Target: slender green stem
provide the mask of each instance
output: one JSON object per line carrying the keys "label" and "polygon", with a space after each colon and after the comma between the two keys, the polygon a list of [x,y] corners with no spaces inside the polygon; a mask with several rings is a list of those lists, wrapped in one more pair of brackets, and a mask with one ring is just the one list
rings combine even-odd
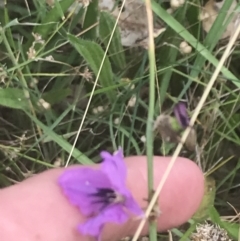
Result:
{"label": "slender green stem", "polygon": [[[148,173],[148,196],[149,200],[151,200],[154,190],[154,175],[153,170],[154,172],[153,159],[153,126],[155,99],[155,51],[153,31],[153,16],[152,12],[151,1],[150,0],[146,0],[146,8],[148,21],[149,41],[149,47],[148,51],[149,61],[149,104],[148,112],[147,127],[146,133],[147,145],[147,151]],[[157,241],[157,231],[156,224],[153,220],[153,222],[150,222],[149,229],[149,231],[150,241]]]}
{"label": "slender green stem", "polygon": [[152,195],[153,187],[153,125],[154,113],[155,93],[155,55],[154,50],[153,50],[149,48],[149,69],[150,73],[149,86],[149,107],[148,111],[147,128],[146,136],[147,140],[147,148],[148,168],[148,182],[149,194],[151,193]]}

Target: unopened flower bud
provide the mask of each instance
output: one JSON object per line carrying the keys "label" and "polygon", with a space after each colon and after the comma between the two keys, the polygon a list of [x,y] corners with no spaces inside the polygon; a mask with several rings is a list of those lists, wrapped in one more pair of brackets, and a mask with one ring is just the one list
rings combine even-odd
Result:
{"label": "unopened flower bud", "polygon": [[114,124],[117,125],[120,123],[120,117],[119,119],[118,117],[114,119]]}
{"label": "unopened flower bud", "polygon": [[185,0],[171,0],[170,3],[172,9],[176,9],[182,6],[185,2]]}
{"label": "unopened flower bud", "polygon": [[188,44],[186,41],[183,41],[181,42],[179,47],[182,54],[188,54],[192,52],[192,47],[189,45]]}

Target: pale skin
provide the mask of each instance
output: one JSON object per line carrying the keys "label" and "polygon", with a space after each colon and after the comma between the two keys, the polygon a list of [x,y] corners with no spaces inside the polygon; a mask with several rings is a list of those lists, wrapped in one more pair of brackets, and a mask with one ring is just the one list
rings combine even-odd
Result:
{"label": "pale skin", "polygon": [[[89,241],[94,239],[90,237],[83,236],[77,232],[76,228],[79,223],[84,222],[84,218],[76,207],[72,206],[62,192],[57,183],[58,178],[64,170],[63,168],[49,170],[28,179],[19,184],[0,190],[0,201],[1,217],[0,219],[1,241],[13,241],[17,240],[22,241]],[[203,175],[199,168],[190,160],[183,158],[178,158],[164,186],[159,198],[159,206],[161,213],[158,219],[158,231],[164,231],[176,227],[186,222],[194,213],[200,205],[204,191],[204,180]],[[146,208],[147,189],[146,156],[134,156],[125,158],[128,170],[127,185],[142,208]],[[133,235],[140,221],[133,218],[123,225],[111,224],[106,225],[103,232],[102,240],[107,241],[114,241],[126,236]],[[159,183],[164,172],[170,160],[170,157],[154,157],[154,176],[155,186]],[[145,227],[141,234],[147,234],[147,227]]]}

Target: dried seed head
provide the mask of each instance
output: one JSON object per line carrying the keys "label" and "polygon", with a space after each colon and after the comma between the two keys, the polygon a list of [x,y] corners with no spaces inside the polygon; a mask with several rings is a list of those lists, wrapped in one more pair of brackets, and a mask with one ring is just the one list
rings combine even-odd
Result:
{"label": "dried seed head", "polygon": [[181,48],[179,49],[183,49],[188,46],[188,43],[185,41],[183,41],[181,42],[179,47]]}
{"label": "dried seed head", "polygon": [[43,40],[41,35],[37,33],[33,33],[32,31],[32,34],[34,38],[35,41],[33,42],[38,43],[42,45],[46,42]]}
{"label": "dried seed head", "polygon": [[5,80],[6,80],[8,75],[7,74],[7,70],[4,66],[0,66],[0,83],[4,83],[5,85]]}
{"label": "dried seed head", "polygon": [[95,114],[99,114],[103,112],[105,112],[103,111],[107,109],[107,106],[98,106],[94,108],[93,107],[92,113]]}
{"label": "dried seed head", "polygon": [[202,21],[208,19],[210,17],[209,13],[205,12],[202,11],[199,15],[198,19],[200,20],[198,21]]}
{"label": "dried seed head", "polygon": [[84,69],[84,72],[80,74],[85,80],[89,82],[90,81],[92,80],[92,74],[87,67]]}
{"label": "dried seed head", "polygon": [[[161,115],[157,117],[156,121],[154,123],[154,127],[153,127],[155,132],[160,134],[163,141],[173,143],[179,143],[181,139],[181,133],[184,127],[181,127],[179,122],[174,118],[168,115],[162,114]],[[184,144],[188,150],[193,151],[194,151],[197,144],[197,138],[195,130],[192,128]]]}
{"label": "dried seed head", "polygon": [[50,56],[46,56],[44,59],[50,62],[54,61],[54,59],[52,55],[48,55]]}
{"label": "dried seed head", "polygon": [[29,86],[32,88],[36,87],[36,86],[38,83],[39,82],[37,78],[33,78],[30,83]]}
{"label": "dried seed head", "polygon": [[192,51],[192,47],[188,45],[186,48],[184,48],[183,54],[190,54]]}
{"label": "dried seed head", "polygon": [[37,103],[39,107],[42,107],[47,110],[51,108],[51,105],[43,99],[39,99],[38,103]]}
{"label": "dried seed head", "polygon": [[166,11],[170,14],[174,13],[173,12],[173,9],[172,8],[168,8]]}
{"label": "dried seed head", "polygon": [[52,7],[54,4],[54,0],[46,0],[46,3],[50,6]]}
{"label": "dried seed head", "polygon": [[98,106],[97,109],[98,113],[102,113],[104,111],[104,107],[102,106]]}
{"label": "dried seed head", "polygon": [[36,49],[35,51],[34,46],[35,45],[31,46],[27,52],[27,55],[29,60],[37,58],[36,57]]}
{"label": "dried seed head", "polygon": [[185,146],[186,146],[188,150],[193,151],[194,151],[197,144],[197,140],[196,131],[192,128],[190,131],[190,132],[185,142]]}
{"label": "dried seed head", "polygon": [[97,108],[93,108],[92,112],[93,114],[97,114],[98,113],[98,109]]}
{"label": "dried seed head", "polygon": [[135,89],[135,85],[134,84],[130,84],[130,88],[131,90]]}
{"label": "dried seed head", "polygon": [[219,225],[215,224],[203,223],[205,224],[199,224],[196,229],[196,233],[193,233],[191,237],[191,241],[231,241],[226,231],[227,230],[222,229]]}
{"label": "dried seed head", "polygon": [[[202,22],[202,26],[205,32],[209,32],[218,15],[221,11],[222,6],[225,1],[221,1],[209,0],[204,6],[201,11],[199,16],[199,20]],[[224,39],[230,37],[234,32],[236,28],[235,27],[236,22],[238,18],[239,12],[235,11],[237,4],[238,4],[236,0],[233,0],[232,4],[226,13],[226,21],[230,15],[233,14],[233,18],[232,18],[230,23],[225,28],[225,30],[220,39]]]}
{"label": "dried seed head", "polygon": [[57,157],[53,164],[55,168],[61,167],[64,163],[62,159],[58,157]]}
{"label": "dried seed head", "polygon": [[134,107],[136,103],[136,98],[137,100],[136,95],[133,95],[128,102],[128,107]]}
{"label": "dried seed head", "polygon": [[[154,124],[154,131],[155,131],[160,134],[163,140],[163,141],[168,142],[176,143],[180,141],[179,131],[175,130],[174,124],[178,124],[173,122],[175,119],[169,115],[161,114],[162,115],[158,116]],[[177,120],[175,121],[176,123],[177,121]]]}
{"label": "dried seed head", "polygon": [[82,3],[84,8],[88,7],[92,0],[78,0],[79,3]]}

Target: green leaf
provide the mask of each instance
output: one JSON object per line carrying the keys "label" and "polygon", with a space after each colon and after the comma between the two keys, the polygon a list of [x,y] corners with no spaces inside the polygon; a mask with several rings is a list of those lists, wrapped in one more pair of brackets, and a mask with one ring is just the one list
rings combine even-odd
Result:
{"label": "green leaf", "polygon": [[[124,69],[126,66],[126,62],[123,48],[121,43],[121,39],[120,32],[118,27],[116,27],[109,47],[109,51],[110,57],[117,68]],[[100,38],[104,45],[107,46],[116,21],[108,12],[101,12],[99,26],[99,32]]]}
{"label": "green leaf", "polygon": [[11,108],[16,109],[27,109],[28,107],[28,101],[25,96],[23,91],[21,89],[15,88],[7,88],[3,89],[0,89],[0,105]]}
{"label": "green leaf", "polygon": [[[71,5],[76,1],[74,0],[63,0],[58,4],[57,5],[55,4],[54,6],[48,13],[40,25],[40,26],[35,27],[33,31],[35,33],[37,33],[42,36],[43,39],[45,39],[53,30],[59,22],[58,22],[63,16],[62,14],[66,12]],[[59,8],[61,8],[61,11],[59,11]]]}
{"label": "green leaf", "polygon": [[52,105],[58,103],[64,99],[72,93],[70,92],[72,92],[70,88],[66,88],[68,89],[54,89],[50,91],[43,94],[42,97],[44,100]]}
{"label": "green leaf", "polygon": [[93,40],[96,39],[97,35],[97,26],[93,27],[90,27],[93,25],[97,23],[98,21],[98,17],[99,13],[98,8],[98,0],[95,0],[91,2],[87,8],[84,20],[83,27],[83,31],[89,28],[90,28],[83,36],[84,38]]}
{"label": "green leaf", "polygon": [[204,220],[209,217],[211,209],[212,208],[214,204],[216,187],[215,186],[215,181],[214,179],[210,177],[206,177],[205,179],[204,188],[204,196],[200,206],[197,211],[194,215],[193,218],[196,222],[200,222]]}
{"label": "green leaf", "polygon": [[224,221],[223,221],[219,224],[220,226],[220,227],[226,230],[230,236],[236,240],[239,240],[239,231],[240,227],[239,224],[235,223],[231,223]]}
{"label": "green leaf", "polygon": [[210,213],[210,217],[212,221],[212,222],[217,224],[222,228],[226,230],[230,236],[236,240],[238,240],[239,231],[240,227],[239,224],[235,223],[225,222],[227,221],[222,221],[220,216],[217,210],[213,207],[211,207],[210,210],[209,215]]}
{"label": "green leaf", "polygon": [[[99,71],[104,55],[104,53],[100,46],[92,41],[80,39],[74,36],[69,34],[68,38],[70,42],[75,48],[83,57],[85,61],[86,61],[93,71],[95,75],[97,75]],[[113,75],[111,65],[109,60],[107,56],[106,57],[102,67],[99,78],[101,83],[102,87],[106,88],[110,87],[114,85],[113,79]],[[110,101],[114,101],[116,97],[116,93],[112,90],[113,91],[106,91],[106,94]]]}

